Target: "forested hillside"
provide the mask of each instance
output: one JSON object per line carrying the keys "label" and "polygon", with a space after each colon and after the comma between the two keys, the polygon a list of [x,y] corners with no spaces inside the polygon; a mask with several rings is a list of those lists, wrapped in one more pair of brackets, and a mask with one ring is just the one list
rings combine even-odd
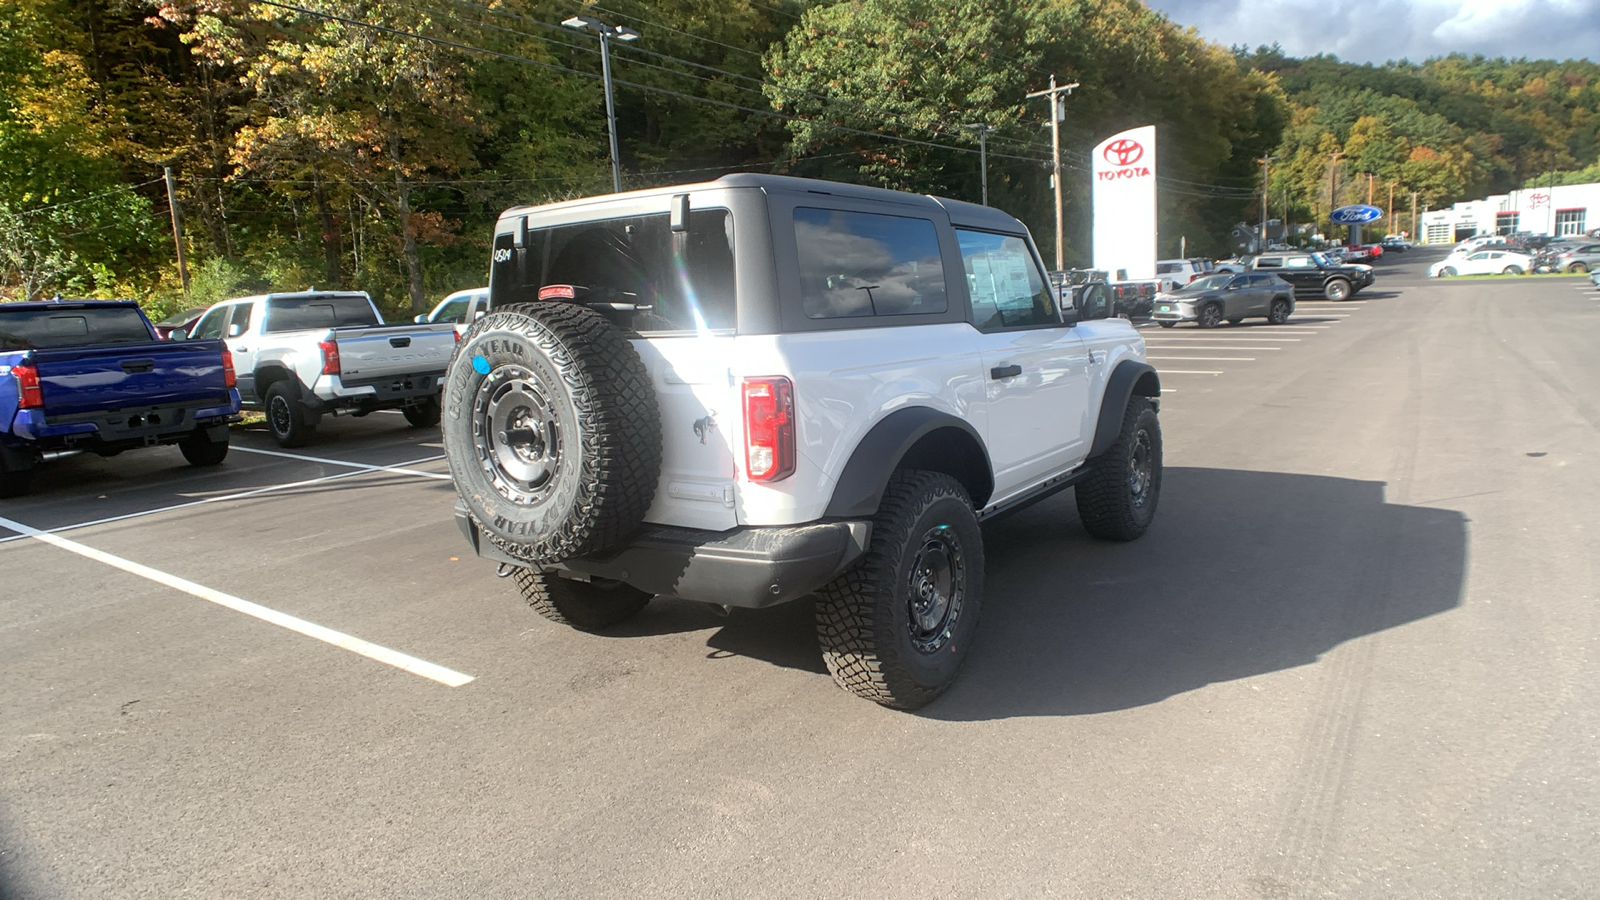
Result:
{"label": "forested hillside", "polygon": [[263,287],[345,286],[369,290],[393,314],[427,307],[446,291],[483,283],[488,229],[500,208],[611,189],[597,39],[559,24],[579,12],[640,31],[638,41],[611,45],[625,188],[707,179],[729,171],[769,171],[858,181],[979,199],[978,125],[988,126],[990,202],[1025,219],[1044,240],[1051,230],[1047,104],[1023,99],[1055,75],[1082,85],[1065,105],[1069,263],[1087,261],[1087,149],[1111,131],[1152,122],[1160,126],[1161,251],[1223,252],[1232,223],[1259,217],[1260,157],[1273,154],[1273,216],[1286,204],[1298,218],[1326,213],[1334,180],[1341,202],[1392,183],[1434,205],[1540,177],[1550,165],[1573,171],[1598,162],[1597,66],[1453,58],[1414,65],[1371,67],[1232,50],[1206,41],[1133,0],[857,0],[839,3],[746,0],[0,0],[0,291],[7,296],[70,295],[139,296],[159,309],[182,303],[163,168],[171,168],[193,283],[189,303]]}

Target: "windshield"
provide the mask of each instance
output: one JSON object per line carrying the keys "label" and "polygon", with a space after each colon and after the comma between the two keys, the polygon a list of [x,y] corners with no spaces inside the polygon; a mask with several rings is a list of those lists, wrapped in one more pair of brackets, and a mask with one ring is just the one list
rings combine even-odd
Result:
{"label": "windshield", "polygon": [[1229,273],[1223,273],[1199,278],[1179,288],[1179,292],[1203,291],[1220,289],[1226,286],[1235,276]]}

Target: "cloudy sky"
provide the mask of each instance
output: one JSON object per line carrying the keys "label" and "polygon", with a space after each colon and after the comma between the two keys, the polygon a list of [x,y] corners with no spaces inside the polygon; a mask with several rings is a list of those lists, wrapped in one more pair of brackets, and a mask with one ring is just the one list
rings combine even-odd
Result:
{"label": "cloudy sky", "polygon": [[1481,53],[1488,56],[1600,60],[1600,0],[1380,0],[1318,0],[1146,0],[1177,23],[1195,26],[1204,37],[1225,45],[1281,44],[1288,55],[1300,57],[1330,52],[1350,62],[1379,62],[1406,57],[1414,62],[1452,52]]}

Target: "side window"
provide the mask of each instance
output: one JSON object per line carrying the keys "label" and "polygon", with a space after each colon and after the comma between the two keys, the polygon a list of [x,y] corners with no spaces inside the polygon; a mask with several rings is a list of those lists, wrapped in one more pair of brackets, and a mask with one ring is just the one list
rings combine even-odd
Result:
{"label": "side window", "polygon": [[1258,258],[1255,262],[1256,268],[1278,268],[1283,266],[1283,261],[1279,258],[1267,258]]}
{"label": "side window", "polygon": [[432,321],[438,323],[448,322],[453,323],[463,323],[471,297],[463,297],[448,302],[439,309]]}
{"label": "side window", "polygon": [[1228,287],[1232,289],[1242,289],[1248,287],[1250,280],[1247,276],[1241,275],[1235,277],[1229,282]]}
{"label": "side window", "polygon": [[800,207],[793,214],[800,267],[800,280],[805,314],[810,318],[862,317],[944,313],[949,306],[942,257],[934,224],[927,219]]}
{"label": "side window", "polygon": [[1270,275],[1252,275],[1250,278],[1250,285],[1255,288],[1272,287],[1275,281],[1274,277]]}
{"label": "side window", "polygon": [[195,326],[190,335],[191,339],[201,339],[206,340],[219,339],[222,335],[226,323],[229,319],[232,307],[227,306],[215,307],[205,314]]}
{"label": "side window", "polygon": [[1025,240],[1017,236],[956,229],[971,299],[973,324],[981,330],[1059,324],[1060,320],[1052,295]]}
{"label": "side window", "polygon": [[242,303],[233,307],[230,323],[228,329],[228,336],[232,337],[244,334],[249,330],[254,304],[250,303]]}

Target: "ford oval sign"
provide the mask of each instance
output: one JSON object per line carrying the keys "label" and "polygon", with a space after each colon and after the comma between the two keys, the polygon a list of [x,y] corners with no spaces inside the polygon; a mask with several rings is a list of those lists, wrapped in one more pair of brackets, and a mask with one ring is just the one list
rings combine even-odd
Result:
{"label": "ford oval sign", "polygon": [[1361,224],[1372,222],[1382,217],[1382,210],[1375,206],[1363,204],[1357,204],[1337,208],[1331,213],[1330,218],[1334,223],[1350,225]]}

